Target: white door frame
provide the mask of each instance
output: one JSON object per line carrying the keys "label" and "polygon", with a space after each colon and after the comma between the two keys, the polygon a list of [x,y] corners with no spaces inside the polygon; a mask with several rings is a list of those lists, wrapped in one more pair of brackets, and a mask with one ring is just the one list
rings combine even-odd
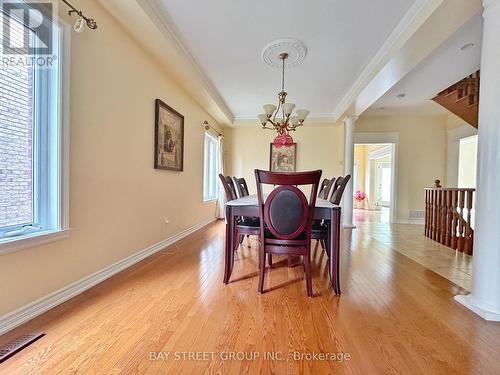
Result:
{"label": "white door frame", "polygon": [[354,144],[391,144],[391,165],[392,169],[391,184],[391,196],[390,219],[390,223],[395,223],[397,219],[397,196],[398,188],[397,184],[398,178],[398,159],[399,137],[399,133],[394,132],[379,132],[375,133],[361,132],[356,132],[354,135]]}

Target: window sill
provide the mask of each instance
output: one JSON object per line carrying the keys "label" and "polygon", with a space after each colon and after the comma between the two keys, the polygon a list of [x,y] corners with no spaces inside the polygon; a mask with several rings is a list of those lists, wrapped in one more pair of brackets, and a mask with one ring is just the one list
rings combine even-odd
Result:
{"label": "window sill", "polygon": [[68,238],[70,233],[71,229],[64,229],[60,230],[54,230],[36,233],[14,238],[2,239],[0,241],[0,256],[25,249],[41,245]]}
{"label": "window sill", "polygon": [[219,198],[213,198],[211,199],[204,199],[203,202],[205,204],[215,203],[218,199]]}

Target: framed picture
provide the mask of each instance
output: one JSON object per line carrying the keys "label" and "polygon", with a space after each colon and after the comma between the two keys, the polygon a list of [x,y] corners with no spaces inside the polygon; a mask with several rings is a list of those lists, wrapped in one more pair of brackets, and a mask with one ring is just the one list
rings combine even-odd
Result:
{"label": "framed picture", "polygon": [[272,142],[270,145],[270,168],[269,168],[271,172],[296,172],[296,143],[289,147],[276,147]]}
{"label": "framed picture", "polygon": [[183,171],[184,141],[184,116],[179,113],[159,99],[155,100],[155,136],[154,169],[161,169],[179,171]]}

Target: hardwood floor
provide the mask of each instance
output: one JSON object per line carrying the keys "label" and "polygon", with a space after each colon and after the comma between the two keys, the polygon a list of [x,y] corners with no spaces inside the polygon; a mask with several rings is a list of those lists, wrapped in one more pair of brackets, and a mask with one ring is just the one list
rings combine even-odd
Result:
{"label": "hardwood floor", "polygon": [[[415,374],[499,374],[500,364],[497,355],[500,348],[500,324],[486,322],[455,302],[452,297],[464,290],[393,249],[403,243],[395,241],[390,232],[377,236],[369,230],[370,224],[342,234],[342,297],[335,296],[328,285],[326,257],[316,245],[313,260],[315,298],[307,298],[302,267],[287,268],[285,261],[276,260],[275,266],[266,276],[267,293],[257,294],[257,261],[256,242],[249,248],[246,240],[237,255],[231,284],[223,286],[223,223],[218,222],[204,229],[7,334],[0,338],[2,344],[23,333],[37,329],[45,331],[47,335],[0,366],[0,374],[125,374],[142,373],[153,374],[244,373],[385,374],[392,373]],[[322,360],[317,353],[343,354],[349,358],[342,361]],[[427,240],[423,235],[415,234],[406,240],[411,244]],[[182,352],[190,352],[204,358],[182,358]],[[315,360],[299,360],[299,355],[311,356],[316,353]],[[279,359],[265,358],[265,352],[273,352]],[[243,361],[230,356],[246,355]]]}
{"label": "hardwood floor", "polygon": [[454,250],[428,238],[422,238],[421,234],[423,233],[424,229],[423,225],[389,225],[389,209],[385,209],[381,212],[377,211],[357,210],[354,211],[354,218],[358,229],[363,232],[369,232],[375,239],[388,245],[394,250],[405,255],[418,263],[451,281],[457,285],[469,291],[471,290],[472,278],[472,256],[467,255]]}

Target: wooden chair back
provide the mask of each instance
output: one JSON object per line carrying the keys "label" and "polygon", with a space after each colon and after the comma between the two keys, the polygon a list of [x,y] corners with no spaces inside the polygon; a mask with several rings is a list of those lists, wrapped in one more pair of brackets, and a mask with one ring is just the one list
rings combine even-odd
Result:
{"label": "wooden chair back", "polygon": [[320,188],[319,186],[318,198],[322,198],[325,199],[325,197],[327,194],[327,188],[330,183],[330,180],[325,178],[321,183]]}
{"label": "wooden chair back", "polygon": [[334,204],[339,205],[341,201],[345,188],[351,177],[351,175],[347,175],[347,176],[338,178],[335,183],[334,190],[333,194],[331,195],[330,202]]}
{"label": "wooden chair back", "polygon": [[234,183],[236,187],[239,197],[244,197],[249,195],[249,192],[247,184],[245,179],[243,178],[241,178],[233,177]]}
{"label": "wooden chair back", "polygon": [[[310,241],[312,225],[318,187],[322,171],[320,170],[307,172],[289,173],[277,173],[260,170],[255,170],[260,215],[261,221],[261,238],[265,239],[265,231],[268,230],[277,240],[292,240],[300,237],[306,241]],[[273,185],[277,186],[264,201],[262,185]],[[301,190],[296,186],[307,185],[311,186],[309,202]]]}
{"label": "wooden chair back", "polygon": [[318,197],[323,199],[327,199],[331,196],[332,192],[332,190],[334,187],[335,183],[337,179],[335,177],[331,179],[330,180],[326,179],[322,182],[327,181],[329,181],[328,182],[323,190],[323,192],[318,193]]}
{"label": "wooden chair back", "polygon": [[236,199],[238,198],[232,178],[229,176],[224,176],[221,174],[219,174],[219,178],[221,182],[225,192],[227,201],[231,201]]}

